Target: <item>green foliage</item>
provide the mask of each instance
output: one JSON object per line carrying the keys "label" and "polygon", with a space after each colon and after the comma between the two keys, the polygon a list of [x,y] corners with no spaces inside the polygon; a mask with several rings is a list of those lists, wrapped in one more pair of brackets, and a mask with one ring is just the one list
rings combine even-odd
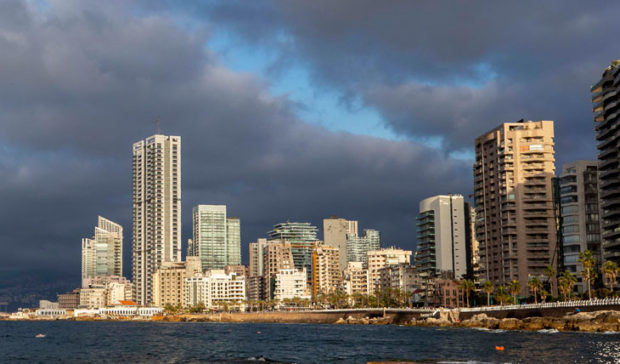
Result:
{"label": "green foliage", "polygon": [[459,288],[463,290],[465,294],[467,307],[469,307],[470,306],[469,301],[469,296],[471,292],[475,289],[475,285],[473,281],[469,279],[464,279],[466,280],[462,280],[459,284]]}
{"label": "green foliage", "polygon": [[521,286],[520,282],[517,280],[512,280],[508,285],[508,289],[510,292],[514,300],[514,304],[517,304],[517,296],[521,290],[522,287]]}
{"label": "green foliage", "polygon": [[570,299],[571,293],[575,284],[578,279],[568,270],[564,272],[561,275],[558,280],[559,285],[559,289],[565,300]]}
{"label": "green foliage", "polygon": [[585,250],[584,252],[580,253],[579,257],[579,261],[582,267],[581,275],[583,279],[588,285],[588,298],[591,299],[591,284],[594,279],[598,276],[595,270],[596,264],[596,259],[590,250]]}
{"label": "green foliage", "polygon": [[615,282],[616,284],[617,277],[620,272],[620,268],[615,262],[611,261],[607,261],[603,264],[602,269],[602,271],[604,276],[607,280],[610,288],[610,293],[613,297],[614,287]]}
{"label": "green foliage", "polygon": [[491,281],[487,280],[483,283],[483,289],[487,295],[487,306],[490,306],[490,295],[494,292],[495,288],[494,285]]}
{"label": "green foliage", "polygon": [[204,302],[200,302],[195,305],[189,308],[189,312],[192,313],[203,313],[206,308]]}
{"label": "green foliage", "polygon": [[541,289],[542,287],[542,281],[536,276],[531,276],[528,282],[528,286],[532,292],[534,296],[535,299],[535,303],[537,303],[537,291]]}

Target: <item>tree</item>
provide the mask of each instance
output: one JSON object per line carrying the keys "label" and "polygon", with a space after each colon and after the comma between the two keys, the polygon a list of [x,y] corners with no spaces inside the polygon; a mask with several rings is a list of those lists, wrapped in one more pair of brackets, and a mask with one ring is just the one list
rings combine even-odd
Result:
{"label": "tree", "polygon": [[571,292],[575,283],[576,283],[577,279],[571,272],[567,270],[559,277],[558,281],[560,290],[566,301],[567,300],[571,297],[570,296]]}
{"label": "tree", "polygon": [[579,257],[579,261],[582,266],[581,277],[586,281],[588,289],[588,297],[591,301],[591,284],[594,279],[598,276],[595,270],[596,264],[596,257],[593,256],[591,250],[585,250],[584,252],[580,253]]}
{"label": "tree", "polygon": [[613,296],[614,292],[614,284],[616,283],[617,277],[620,272],[620,268],[615,262],[611,261],[607,261],[603,264],[602,268],[602,272],[603,272],[605,278],[607,278],[609,286],[610,286],[611,296]]}
{"label": "tree", "polygon": [[528,285],[531,291],[533,292],[535,300],[535,303],[537,303],[537,293],[536,295],[538,289],[542,288],[542,283],[538,277],[536,276],[534,276],[530,278],[528,282]]}
{"label": "tree", "polygon": [[190,313],[202,313],[205,309],[206,308],[204,302],[198,302],[196,305],[192,306],[189,310]]}
{"label": "tree", "polygon": [[495,297],[500,301],[500,305],[503,305],[506,300],[509,299],[509,293],[505,286],[499,286],[497,289],[497,291]]}
{"label": "tree", "polygon": [[487,295],[487,306],[490,306],[490,296],[493,292],[495,288],[492,282],[488,280],[484,282],[483,287],[483,288]]}
{"label": "tree", "polygon": [[545,275],[548,279],[549,284],[549,288],[552,294],[557,295],[557,291],[556,291],[554,283],[555,281],[556,272],[553,266],[552,265],[548,265],[545,270],[544,273]]}
{"label": "tree", "polygon": [[468,308],[470,306],[469,301],[469,293],[475,289],[475,285],[473,281],[468,279],[464,279],[466,280],[462,280],[459,284],[459,288],[463,290],[465,294],[466,298],[467,306]]}
{"label": "tree", "polygon": [[542,289],[541,289],[540,293],[541,299],[541,304],[543,301],[544,303],[546,299],[549,294],[546,290]]}
{"label": "tree", "polygon": [[521,285],[519,281],[517,280],[513,280],[508,284],[508,288],[512,296],[513,296],[515,306],[517,303],[517,296],[521,290]]}

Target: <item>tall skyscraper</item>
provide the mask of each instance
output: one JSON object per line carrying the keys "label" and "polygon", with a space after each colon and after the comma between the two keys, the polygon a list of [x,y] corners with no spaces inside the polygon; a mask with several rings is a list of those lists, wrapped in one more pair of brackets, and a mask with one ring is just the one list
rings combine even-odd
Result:
{"label": "tall skyscraper", "polygon": [[368,260],[367,252],[380,249],[380,233],[378,230],[370,229],[363,229],[364,236],[351,235],[347,235],[347,262],[363,262],[365,267],[367,266]]}
{"label": "tall skyscraper", "polygon": [[146,139],[133,144],[133,272],[136,300],[138,304],[147,305],[152,304],[152,294],[153,290],[152,277],[164,262],[176,262],[181,261],[181,138],[177,136],[168,136],[156,134]]}
{"label": "tall skyscraper", "polygon": [[227,218],[227,211],[225,205],[199,205],[193,208],[193,243],[194,251],[193,255],[200,257],[203,270],[218,269],[222,269],[228,265],[235,265],[240,264],[241,260],[240,253],[240,220],[237,218]]}
{"label": "tall skyscraper", "polygon": [[339,263],[340,272],[343,272],[347,267],[347,235],[354,236],[358,236],[358,222],[332,216],[332,217],[323,220],[324,243],[329,246],[338,247],[340,256]]}
{"label": "tall skyscraper", "polygon": [[602,251],[603,259],[613,261],[620,264],[620,153],[618,146],[620,132],[618,128],[620,117],[618,112],[620,105],[620,60],[614,60],[610,66],[605,69],[600,80],[591,88],[594,116],[594,120],[596,124],[598,157],[599,180],[598,184],[600,193],[601,205]]}
{"label": "tall skyscraper", "polygon": [[432,277],[439,277],[444,276],[460,280],[467,274],[467,246],[471,244],[469,230],[466,224],[469,220],[470,209],[461,195],[438,195],[422,200],[419,205],[420,213],[418,217],[418,243],[415,257],[417,272]]}
{"label": "tall skyscraper", "polygon": [[473,170],[474,174],[474,192],[477,216],[475,228],[479,246],[481,279],[490,280],[497,284],[504,284],[513,280],[521,281],[522,294],[527,292],[528,276],[541,276],[548,265],[557,266],[557,248],[555,215],[553,202],[554,154],[554,130],[552,121],[520,121],[511,123],[505,123],[476,139],[475,145],[476,159]]}
{"label": "tall skyscraper", "polygon": [[295,268],[300,270],[305,268],[308,275],[308,282],[311,282],[312,264],[312,251],[317,241],[317,228],[309,223],[305,222],[286,222],[275,225],[272,231],[268,232],[270,240],[284,240],[291,243],[293,257]]}
{"label": "tall skyscraper", "polygon": [[123,245],[123,230],[122,226],[100,216],[98,218],[98,224],[95,228],[94,237],[91,239],[86,238],[82,239],[82,287],[85,287],[85,280],[106,276],[116,276],[121,277],[123,273],[122,267]]}
{"label": "tall skyscraper", "polygon": [[[568,270],[576,274],[580,273],[582,268],[579,262],[579,254],[586,250],[590,250],[596,258],[599,265],[601,264],[601,243],[599,209],[599,197],[597,183],[597,161],[577,161],[563,165],[559,181],[561,228],[561,236],[563,260],[563,270]],[[578,283],[579,291],[583,293],[588,289],[582,281]]]}

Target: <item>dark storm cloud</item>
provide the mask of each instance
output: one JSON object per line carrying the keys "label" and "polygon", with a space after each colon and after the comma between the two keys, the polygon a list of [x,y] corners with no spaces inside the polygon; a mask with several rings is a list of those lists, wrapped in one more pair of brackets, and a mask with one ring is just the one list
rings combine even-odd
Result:
{"label": "dark storm cloud", "polygon": [[262,81],[251,74],[233,72],[218,64],[214,56],[204,49],[208,36],[207,27],[183,27],[175,17],[145,14],[126,2],[54,2],[42,12],[13,1],[2,3],[0,27],[0,125],[0,243],[4,251],[0,263],[3,273],[36,268],[73,272],[77,285],[80,266],[80,239],[91,235],[98,213],[123,225],[125,230],[125,269],[129,273],[131,218],[130,203],[131,143],[155,133],[155,119],[160,118],[163,133],[182,136],[183,205],[184,239],[190,237],[191,207],[200,203],[220,203],[229,205],[229,214],[241,217],[244,255],[247,242],[264,236],[273,224],[288,219],[310,221],[320,226],[323,218],[335,214],[359,220],[361,227],[378,228],[384,233],[384,240],[413,248],[418,200],[431,194],[455,192],[468,193],[471,183],[469,164],[448,159],[443,154],[415,143],[390,141],[344,133],[333,133],[295,118],[290,101],[270,95]]}
{"label": "dark storm cloud", "polygon": [[392,1],[388,5],[374,1],[318,1],[273,1],[270,6],[245,7],[236,2],[216,2],[203,8],[193,6],[192,12],[219,24],[227,24],[231,30],[245,37],[250,44],[281,48],[281,58],[277,64],[287,65],[294,61],[309,66],[316,85],[338,89],[346,101],[358,97],[368,106],[375,108],[385,117],[385,122],[397,132],[413,138],[442,137],[446,149],[468,149],[475,137],[504,121],[552,119],[556,121],[557,158],[560,163],[573,159],[594,157],[593,124],[588,90],[611,60],[620,57],[620,47],[615,39],[620,29],[617,19],[620,4],[607,2],[557,1],[493,1],[443,2],[433,1]]}

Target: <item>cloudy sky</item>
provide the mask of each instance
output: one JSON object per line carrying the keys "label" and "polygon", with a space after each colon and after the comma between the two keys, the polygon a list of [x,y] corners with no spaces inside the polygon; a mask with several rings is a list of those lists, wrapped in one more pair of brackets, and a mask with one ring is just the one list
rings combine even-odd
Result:
{"label": "cloudy sky", "polygon": [[229,213],[242,219],[242,253],[247,260],[247,243],[265,235],[272,225],[284,221],[309,221],[321,227],[323,218],[335,215],[358,220],[361,228],[379,228],[384,244],[415,248],[415,218],[420,200],[433,194],[472,193],[473,138],[503,122],[521,119],[556,121],[556,163],[596,158],[589,89],[612,59],[619,58],[620,3],[571,1],[445,1],[346,1],[317,0],[309,1],[23,1],[0,1],[0,249],[0,277],[13,277],[36,268],[44,282],[48,273],[61,271],[79,283],[81,238],[91,236],[99,214],[125,226],[126,273],[130,274],[131,220],[131,144],[156,132],[155,120],[160,120],[162,133],[182,136],[183,165],[183,241],[191,236],[191,207],[198,204],[227,204]]}

